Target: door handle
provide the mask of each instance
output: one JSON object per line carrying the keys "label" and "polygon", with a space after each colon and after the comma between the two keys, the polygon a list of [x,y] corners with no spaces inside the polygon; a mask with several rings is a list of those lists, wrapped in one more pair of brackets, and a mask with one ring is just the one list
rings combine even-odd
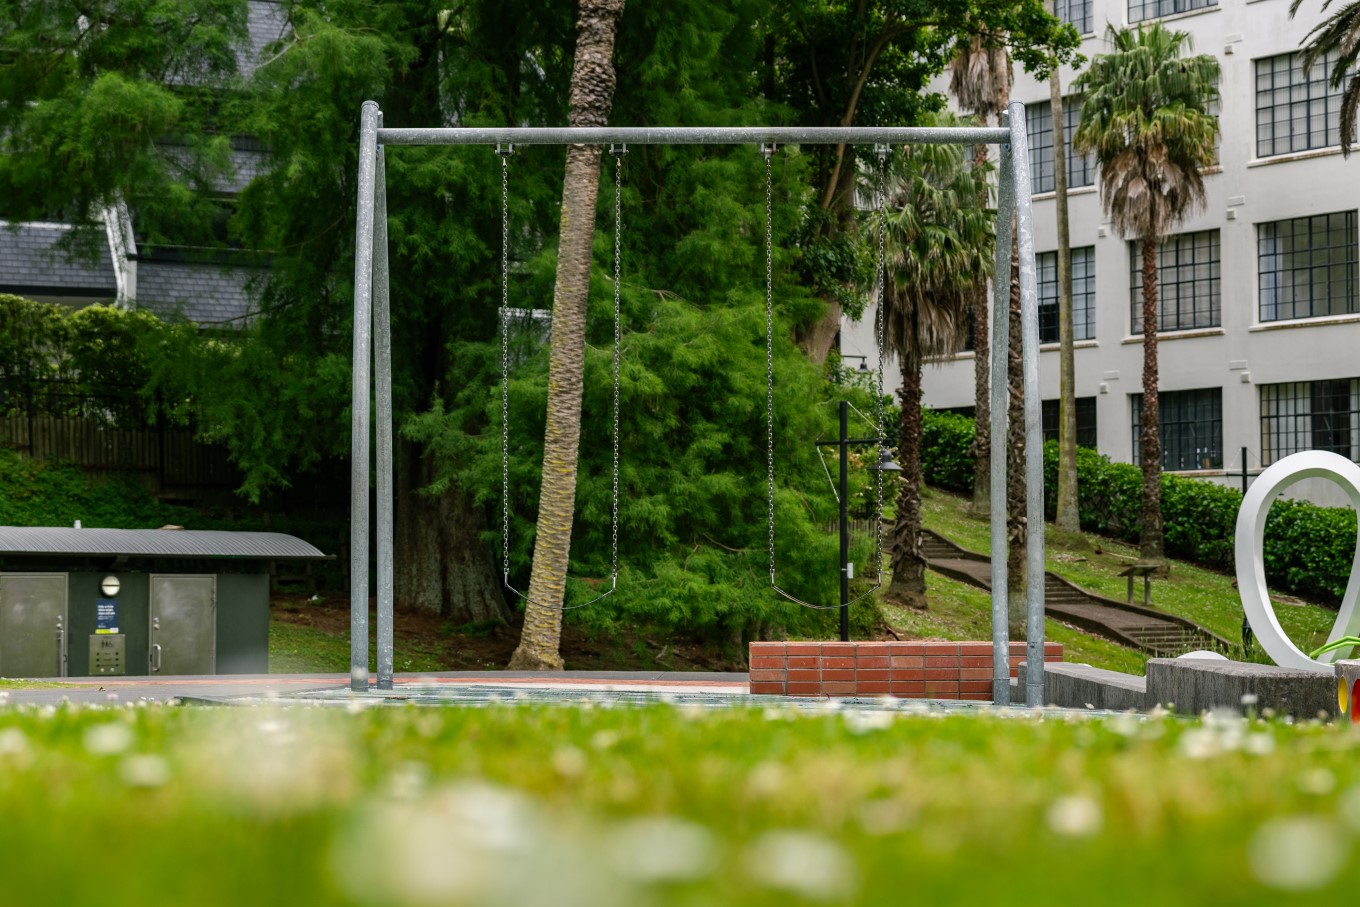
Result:
{"label": "door handle", "polygon": [[62,617],[58,617],[56,623],[57,663],[57,676],[61,677],[65,676],[65,660],[64,629]]}
{"label": "door handle", "polygon": [[151,669],[153,673],[158,673],[161,668],[161,647],[158,643],[151,646],[151,653],[152,659]]}

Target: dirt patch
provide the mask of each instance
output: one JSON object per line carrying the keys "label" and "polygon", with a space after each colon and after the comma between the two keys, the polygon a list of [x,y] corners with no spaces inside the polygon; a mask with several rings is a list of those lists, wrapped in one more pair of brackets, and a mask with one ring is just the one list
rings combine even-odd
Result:
{"label": "dirt patch", "polygon": [[[569,622],[563,628],[561,651],[568,670],[602,670],[745,671],[745,660],[726,656],[700,641],[685,639],[665,639],[664,635],[651,633],[630,634],[628,640],[596,638]],[[394,647],[398,650],[415,650],[437,660],[442,671],[504,669],[520,639],[520,616],[510,625],[487,624],[458,627],[450,620],[429,612],[398,609],[394,614]],[[277,596],[272,600],[271,615],[282,622],[311,628],[348,640],[351,618],[348,604],[338,607],[328,603],[313,603],[305,596]],[[376,616],[370,608],[370,627],[376,623]]]}

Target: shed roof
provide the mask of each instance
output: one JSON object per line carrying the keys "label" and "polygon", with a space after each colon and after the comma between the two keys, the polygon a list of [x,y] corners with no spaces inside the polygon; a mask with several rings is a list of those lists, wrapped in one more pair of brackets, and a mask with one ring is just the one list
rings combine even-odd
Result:
{"label": "shed roof", "polygon": [[284,560],[311,560],[326,559],[326,555],[310,544],[293,536],[279,533],[206,530],[76,528],[55,527],[0,527],[0,554],[151,557],[170,558],[230,558]]}

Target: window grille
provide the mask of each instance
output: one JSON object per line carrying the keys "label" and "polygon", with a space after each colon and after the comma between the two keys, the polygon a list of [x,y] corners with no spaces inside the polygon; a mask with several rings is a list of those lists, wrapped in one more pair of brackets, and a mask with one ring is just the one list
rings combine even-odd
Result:
{"label": "window grille", "polygon": [[[1097,414],[1095,397],[1080,397],[1075,399],[1076,419],[1076,441],[1078,446],[1095,449],[1097,445]],[[1060,401],[1055,399],[1041,401],[1042,432],[1045,442],[1059,440]]]}
{"label": "window grille", "polygon": [[[1157,249],[1158,332],[1214,327],[1221,325],[1221,258],[1219,229],[1166,237]],[[1143,333],[1142,298],[1143,278],[1141,244],[1132,241],[1129,245],[1131,267],[1130,298],[1131,311],[1130,330],[1135,336]]]}
{"label": "window grille", "polygon": [[[1184,471],[1222,468],[1222,418],[1221,387],[1181,391],[1159,392],[1159,420],[1162,448],[1162,468],[1171,471]],[[1133,433],[1132,462],[1141,465],[1142,394],[1131,395]]]}
{"label": "window grille", "polygon": [[[1095,277],[1094,246],[1071,249],[1072,272],[1073,338],[1077,340],[1093,339],[1095,332],[1094,304],[1095,298]],[[1057,257],[1056,251],[1036,255],[1040,343],[1057,343],[1060,339],[1059,331]]]}
{"label": "window grille", "polygon": [[1360,462],[1360,377],[1309,382],[1298,382],[1261,386],[1261,458],[1264,465],[1303,450],[1327,450]]}
{"label": "window grille", "polygon": [[[1026,105],[1026,116],[1030,147],[1030,166],[1033,193],[1054,192],[1052,116],[1050,102],[1044,101]],[[1093,185],[1095,170],[1093,156],[1078,155],[1073,151],[1072,137],[1080,121],[1081,103],[1079,96],[1065,99],[1063,108],[1067,171],[1067,183],[1069,189]]]}
{"label": "window grille", "polygon": [[1340,118],[1342,91],[1331,87],[1329,82],[1337,57],[1332,52],[1315,64],[1306,76],[1303,70],[1301,54],[1296,52],[1255,60],[1257,153],[1260,158],[1300,151],[1334,146],[1340,143]]}
{"label": "window grille", "polygon": [[1129,0],[1129,22],[1134,23],[1210,7],[1217,6],[1217,0]]}
{"label": "window grille", "polygon": [[1259,317],[1262,322],[1357,313],[1357,216],[1354,210],[1258,224]]}

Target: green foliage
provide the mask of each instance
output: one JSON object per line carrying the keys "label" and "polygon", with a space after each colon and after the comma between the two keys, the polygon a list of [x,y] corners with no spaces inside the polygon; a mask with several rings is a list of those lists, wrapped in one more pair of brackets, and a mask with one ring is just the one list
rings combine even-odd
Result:
{"label": "green foliage", "polygon": [[[1268,581],[1278,589],[1323,602],[1339,602],[1350,578],[1357,537],[1356,513],[1348,508],[1328,508],[1297,500],[1277,500],[1272,506],[1266,525],[1263,556]],[[1242,498],[1240,490],[1204,480],[1170,474],[1162,474],[1162,505],[1167,553],[1221,569],[1233,569],[1236,520]],[[1090,448],[1078,448],[1079,509],[1082,529],[1136,542],[1141,518],[1142,474],[1137,466],[1114,462]],[[974,430],[971,418],[926,410],[923,414],[923,465],[928,483],[959,492],[970,493],[974,464],[968,450]],[[1051,519],[1056,509],[1057,443],[1050,441],[1044,448],[1045,513]]]}
{"label": "green foliage", "polygon": [[974,458],[970,451],[974,430],[973,419],[961,415],[924,409],[922,413],[922,477],[927,484],[959,492],[970,492],[974,476]]}

